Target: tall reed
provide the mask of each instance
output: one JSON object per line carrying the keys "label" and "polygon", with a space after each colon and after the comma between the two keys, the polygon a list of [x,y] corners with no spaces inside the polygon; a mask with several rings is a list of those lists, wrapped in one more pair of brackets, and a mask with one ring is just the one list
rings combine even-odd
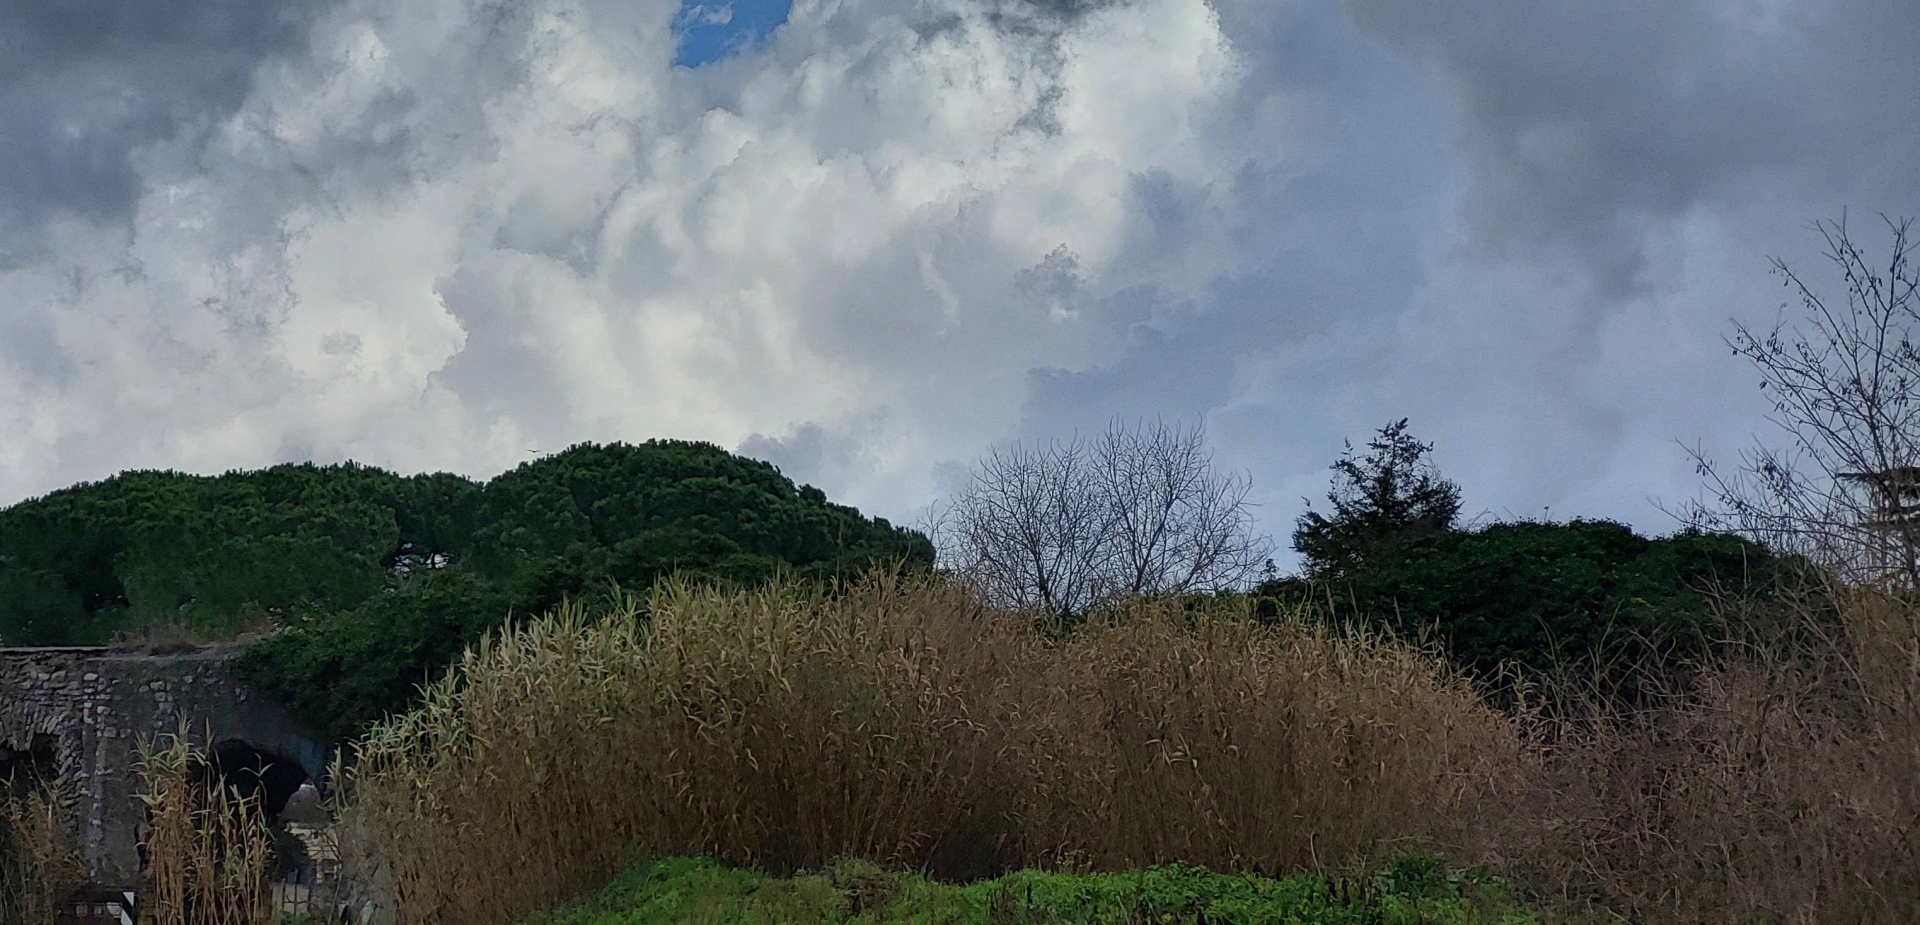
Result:
{"label": "tall reed", "polygon": [[147,791],[140,796],[148,811],[148,826],[143,844],[147,860],[151,907],[156,925],[266,925],[276,920],[269,878],[271,844],[258,794],[243,796],[225,782],[183,729],[176,733],[159,735],[154,741],[142,741],[138,770]]}
{"label": "tall reed", "polygon": [[86,870],[78,852],[74,826],[58,788],[16,786],[0,780],[0,925],[42,925],[54,921],[58,904],[86,880]]}
{"label": "tall reed", "polygon": [[505,923],[606,882],[630,853],[711,853],[726,861],[779,869],[818,868],[845,856],[965,878],[1031,864],[1141,865],[1173,860],[1270,871],[1343,864],[1411,839],[1453,841],[1521,746],[1508,723],[1430,655],[1393,642],[1285,620],[1263,626],[1237,605],[1139,601],[1057,639],[1034,631],[1030,618],[986,611],[962,589],[937,579],[880,575],[834,594],[790,584],[738,594],[674,585],[600,615],[574,607],[506,631],[471,650],[417,709],[374,730],[345,774],[343,832],[360,839],[402,922]]}
{"label": "tall reed", "polygon": [[1692,682],[1637,712],[1594,711],[1579,720],[1553,723],[1535,739],[1526,812],[1507,819],[1510,870],[1566,913],[1660,923],[1769,922],[1920,922],[1920,608],[1898,596],[1834,587],[1825,599],[1796,602],[1802,644],[1738,649],[1694,674]]}

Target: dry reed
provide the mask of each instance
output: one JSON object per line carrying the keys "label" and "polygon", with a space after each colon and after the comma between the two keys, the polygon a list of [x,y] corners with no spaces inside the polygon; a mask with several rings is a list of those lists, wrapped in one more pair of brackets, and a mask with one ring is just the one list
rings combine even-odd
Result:
{"label": "dry reed", "polygon": [[38,787],[15,787],[0,781],[0,925],[42,925],[54,921],[58,904],[86,880],[85,866],[78,854],[73,824],[57,789]]}
{"label": "dry reed", "polygon": [[159,736],[154,742],[142,741],[138,769],[147,790],[141,797],[148,811],[148,828],[142,844],[146,856],[155,925],[265,925],[277,919],[268,878],[271,845],[258,795],[242,796],[225,782],[184,730]]}
{"label": "dry reed", "polygon": [[575,607],[505,632],[470,651],[414,712],[393,719],[367,737],[346,774],[343,830],[358,836],[401,922],[503,923],[605,883],[630,853],[700,853],[774,869],[818,868],[845,856],[965,878],[1023,865],[1135,866],[1173,860],[1275,872],[1353,862],[1412,839],[1452,842],[1521,747],[1509,723],[1429,654],[1386,640],[1285,620],[1262,626],[1237,605],[1139,601],[1056,640],[1034,631],[1030,619],[983,611],[964,590],[939,580],[881,575],[834,595],[789,585],[739,594],[671,585],[595,619]]}
{"label": "dry reed", "polygon": [[1510,870],[1565,914],[1644,922],[1920,922],[1920,643],[1914,605],[1883,594],[1837,589],[1830,601],[1799,614],[1818,645],[1741,651],[1705,667],[1686,689],[1671,692],[1643,712],[1593,714],[1579,721],[1555,722],[1530,753],[1532,790],[1524,811],[1505,820]]}
{"label": "dry reed", "polygon": [[1396,641],[1285,618],[1264,626],[1234,607],[1140,600],[1060,636],[1036,633],[1027,619],[983,610],[963,590],[936,580],[881,577],[834,595],[789,586],[742,594],[670,586],[594,620],[578,606],[508,632],[472,650],[416,712],[394,719],[365,742],[347,780],[346,825],[403,922],[506,922],[604,883],[630,853],[711,853],[726,861],[777,869],[820,868],[844,856],[964,878],[1025,865],[1127,868],[1175,860],[1275,873],[1358,863],[1413,842],[1442,846],[1506,874],[1560,920],[1660,922],[1920,922],[1920,607],[1900,597],[1843,588],[1733,620],[1728,638],[1750,643],[1700,665],[1651,667],[1639,709],[1597,692],[1584,710],[1499,713],[1425,651]]}

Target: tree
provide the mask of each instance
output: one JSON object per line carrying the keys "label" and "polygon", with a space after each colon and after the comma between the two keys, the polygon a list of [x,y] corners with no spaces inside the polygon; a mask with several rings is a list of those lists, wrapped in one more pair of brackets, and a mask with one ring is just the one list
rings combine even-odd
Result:
{"label": "tree", "polygon": [[822,582],[851,577],[877,566],[931,567],[935,550],[924,536],[827,500],[818,489],[795,484],[770,464],[736,456],[710,444],[660,440],[637,446],[584,444],[526,463],[483,484],[447,473],[406,477],[363,465],[287,465],[210,477],[171,472],[130,472],[0,509],[0,638],[9,644],[100,643],[156,625],[180,624],[205,637],[221,638],[270,620],[278,631],[251,644],[234,664],[243,676],[318,730],[343,738],[410,702],[419,683],[441,673],[462,648],[516,615],[539,615],[567,598],[599,593],[613,585],[641,590],[668,576],[748,587],[780,573]]}
{"label": "tree", "polygon": [[1328,497],[1334,509],[1331,517],[1310,510],[1298,520],[1292,540],[1310,575],[1320,578],[1344,576],[1355,569],[1390,542],[1453,529],[1460,505],[1459,486],[1442,478],[1427,456],[1433,445],[1420,443],[1408,431],[1407,418],[1383,426],[1368,446],[1369,454],[1358,459],[1349,441],[1341,458],[1331,466],[1335,474]]}
{"label": "tree", "polygon": [[1465,530],[1427,531],[1397,539],[1390,555],[1373,556],[1340,576],[1331,588],[1309,589],[1276,581],[1267,591],[1284,600],[1332,607],[1334,616],[1352,617],[1413,638],[1431,629],[1457,664],[1491,678],[1505,665],[1537,675],[1568,666],[1583,674],[1605,664],[1630,672],[1658,656],[1700,656],[1716,637],[1714,601],[1771,595],[1789,567],[1763,549],[1738,537],[1682,531],[1669,537],[1643,538],[1621,523],[1577,520],[1565,523],[1506,522]]}
{"label": "tree", "polygon": [[1852,241],[1844,220],[1814,224],[1843,283],[1845,304],[1821,294],[1777,257],[1772,268],[1801,303],[1805,317],[1790,325],[1784,318],[1759,333],[1739,323],[1728,342],[1734,353],[1754,363],[1774,407],[1770,420],[1786,432],[1786,447],[1760,445],[1743,453],[1738,467],[1724,473],[1696,448],[1692,453],[1713,502],[1695,502],[1682,511],[1682,519],[1696,527],[1733,529],[1779,551],[1801,555],[1847,580],[1910,590],[1920,588],[1920,346],[1913,342],[1913,328],[1920,319],[1920,271],[1911,263],[1910,220],[1885,219],[1892,245],[1882,270]]}
{"label": "tree", "polygon": [[1202,430],[1158,423],[1131,427],[1115,423],[1100,438],[996,449],[979,460],[968,483],[934,521],[935,539],[946,567],[976,583],[991,602],[1008,608],[1035,609],[1061,619],[1134,596],[1207,592],[1245,586],[1267,566],[1271,543],[1253,534],[1246,477],[1216,470]]}

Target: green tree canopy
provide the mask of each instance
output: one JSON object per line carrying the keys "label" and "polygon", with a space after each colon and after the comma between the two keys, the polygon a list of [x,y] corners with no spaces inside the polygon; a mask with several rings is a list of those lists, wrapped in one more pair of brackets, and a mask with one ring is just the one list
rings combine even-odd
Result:
{"label": "green tree canopy", "polygon": [[1432,447],[1411,437],[1404,418],[1381,429],[1362,457],[1349,444],[1334,469],[1330,516],[1311,511],[1298,520],[1294,544],[1302,556],[1305,575],[1266,583],[1262,593],[1281,602],[1312,607],[1419,637],[1434,631],[1458,664],[1486,675],[1511,666],[1536,676],[1573,664],[1586,672],[1602,665],[1629,671],[1650,656],[1690,656],[1702,653],[1721,637],[1715,621],[1713,596],[1765,597],[1797,571],[1764,547],[1730,535],[1687,530],[1665,538],[1644,538],[1618,522],[1496,523],[1469,530],[1457,528],[1460,488],[1440,475],[1427,457]]}
{"label": "green tree canopy", "polygon": [[828,501],[818,489],[796,485],[773,467],[700,442],[652,441],[639,446],[582,444],[479,483],[450,473],[407,477],[360,465],[290,465],[210,477],[168,472],[129,472],[0,510],[0,639],[11,644],[95,644],[154,624],[177,623],[214,637],[271,619],[281,630],[252,646],[238,661],[243,672],[321,729],[343,735],[405,703],[419,682],[436,673],[465,645],[512,614],[536,614],[571,596],[610,586],[644,587],[667,575],[749,584],[783,571],[824,579],[854,574],[882,561],[931,566],[934,551],[925,537]]}
{"label": "green tree canopy", "polygon": [[1789,565],[1762,547],[1732,535],[1685,532],[1662,538],[1641,537],[1624,525],[1606,521],[1575,521],[1567,523],[1498,523],[1469,531],[1437,531],[1403,537],[1339,578],[1316,585],[1273,583],[1268,592],[1297,598],[1309,593],[1343,612],[1412,636],[1435,630],[1458,664],[1486,674],[1505,664],[1544,674],[1570,663],[1590,668],[1597,662],[1632,665],[1645,655],[1698,655],[1720,637],[1713,613],[1713,596],[1766,595],[1790,575]]}

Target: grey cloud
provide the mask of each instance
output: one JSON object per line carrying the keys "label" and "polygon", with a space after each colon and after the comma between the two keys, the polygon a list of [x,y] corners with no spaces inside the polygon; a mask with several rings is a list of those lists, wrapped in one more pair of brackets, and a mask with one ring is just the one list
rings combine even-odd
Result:
{"label": "grey cloud", "polygon": [[798,483],[815,485],[835,497],[843,497],[847,490],[871,477],[881,467],[873,452],[874,443],[887,429],[888,415],[883,411],[836,426],[828,426],[815,422],[805,422],[777,437],[754,432],[734,450],[749,457],[769,462]]}
{"label": "grey cloud", "polygon": [[[1479,509],[1635,518],[1686,469],[1671,440],[1751,431],[1750,386],[1716,340],[1735,306],[1778,302],[1763,259],[1839,203],[1904,212],[1917,161],[1911,4],[1881,0],[1786,8],[1776,25],[1723,19],[1705,4],[1631,4],[1595,14],[1573,5],[1278,3],[1273,0],[868,0],[804,5],[768,43],[705,68],[672,68],[672,0],[354,0],[311,27],[204,0],[180,23],[45,25],[6,52],[0,116],[33,132],[0,141],[1,210],[22,221],[65,210],[118,218],[145,184],[130,234],[99,222],[0,268],[0,424],[33,436],[1,444],[0,494],[38,491],[128,465],[243,466],[308,455],[484,473],[579,439],[703,438],[736,446],[865,509],[903,519],[964,477],[964,465],[993,441],[1091,431],[1116,418],[1205,416],[1223,463],[1252,471],[1267,530],[1284,537],[1301,496],[1319,496],[1340,441],[1409,414]],[[81,133],[57,148],[58,102],[71,98]],[[3,7],[0,36],[26,35],[24,7]],[[166,56],[198,47],[204,74]]]}
{"label": "grey cloud", "polygon": [[202,129],[233,111],[248,93],[254,68],[267,57],[295,46],[312,20],[334,5],[334,1],[289,4],[250,0],[102,0],[80,4],[51,0],[15,0],[0,6],[0,140],[0,235],[0,263],[21,261],[31,247],[21,234],[55,211],[69,211],[95,218],[122,218],[128,213],[141,185],[131,154],[150,141]]}
{"label": "grey cloud", "polygon": [[529,448],[560,449],[568,443],[567,397],[548,357],[529,339],[525,316],[528,306],[516,304],[519,295],[512,284],[490,277],[505,274],[499,268],[464,268],[439,286],[439,293],[459,320],[467,336],[463,348],[433,377],[459,395],[471,414],[481,419],[511,419],[526,436]]}
{"label": "grey cloud", "polygon": [[[1367,372],[1349,367],[1338,381],[1322,370],[1274,395],[1247,397],[1243,367],[1336,335],[1343,339],[1402,310],[1421,277],[1416,254],[1421,228],[1441,220],[1439,189],[1445,177],[1444,148],[1434,137],[1445,124],[1419,102],[1413,83],[1343,24],[1337,11],[1311,4],[1277,10],[1268,0],[1216,4],[1248,77],[1216,130],[1220,143],[1267,156],[1247,159],[1214,190],[1150,172],[1137,177],[1134,193],[1140,231],[1120,263],[1149,284],[1109,296],[1103,317],[1128,327],[1123,354],[1097,368],[1035,370],[1020,430],[1031,436],[1099,427],[1112,415],[1192,418],[1238,401],[1285,408],[1254,426],[1214,430],[1224,449],[1262,462],[1263,477],[1280,478],[1274,467],[1318,458],[1310,449],[1340,431],[1324,417],[1338,412],[1324,397],[1326,390],[1366,389]],[[1206,268],[1189,287],[1151,285],[1152,278],[1186,267]],[[1287,102],[1290,117],[1278,122],[1261,110],[1275,99]]]}
{"label": "grey cloud", "polygon": [[1505,247],[1541,241],[1590,251],[1618,286],[1639,270],[1638,238],[1649,221],[1664,220],[1702,202],[1716,207],[1769,194],[1768,185],[1792,183],[1829,202],[1886,194],[1920,171],[1920,72],[1913,63],[1920,7],[1909,0],[1815,3],[1743,4],[1664,0],[1605,3],[1516,4],[1491,0],[1411,3],[1349,0],[1345,7],[1356,25],[1434,74],[1456,113],[1455,133],[1472,175],[1472,217],[1485,240]]}

